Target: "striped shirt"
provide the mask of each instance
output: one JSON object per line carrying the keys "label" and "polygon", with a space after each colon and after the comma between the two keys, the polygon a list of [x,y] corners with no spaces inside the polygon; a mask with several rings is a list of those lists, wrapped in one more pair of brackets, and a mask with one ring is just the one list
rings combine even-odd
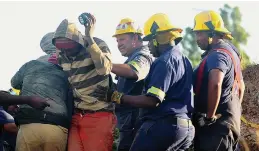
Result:
{"label": "striped shirt", "polygon": [[[85,46],[82,34],[78,31],[74,25],[65,21],[62,22],[68,26],[67,28],[63,27],[61,22],[60,26],[57,30],[53,40],[56,38],[63,37],[70,39],[82,45],[83,49],[74,57],[67,57],[64,53],[60,52],[58,56],[59,63],[62,67],[64,71],[68,74],[68,79],[73,89],[73,94],[75,98],[75,108],[85,110],[89,110],[96,111],[102,109],[113,111],[114,109],[114,104],[106,102],[106,98],[100,99],[100,100],[96,98],[91,96],[91,93],[96,89],[98,85],[109,88],[110,83],[109,82],[109,78],[112,66],[111,60],[111,56],[110,51],[107,45],[102,39],[94,38],[95,43],[90,46],[86,47]],[[66,32],[65,34],[61,31],[58,30],[61,29]]]}

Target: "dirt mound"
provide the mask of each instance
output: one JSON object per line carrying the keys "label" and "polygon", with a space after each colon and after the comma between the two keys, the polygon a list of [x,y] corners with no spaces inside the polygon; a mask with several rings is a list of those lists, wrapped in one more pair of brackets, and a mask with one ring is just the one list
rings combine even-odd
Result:
{"label": "dirt mound", "polygon": [[[252,66],[248,66],[244,71],[243,69],[243,76],[246,87],[246,88],[242,105],[243,111],[242,113],[244,118],[249,122],[251,123],[258,124],[258,128],[259,128],[259,65],[250,65]],[[259,134],[259,129],[256,128],[252,128],[252,126],[243,122],[242,121],[241,130],[241,134],[244,139],[247,143],[250,149],[250,151],[258,151],[259,149],[258,143],[257,139],[259,138],[255,133]]]}

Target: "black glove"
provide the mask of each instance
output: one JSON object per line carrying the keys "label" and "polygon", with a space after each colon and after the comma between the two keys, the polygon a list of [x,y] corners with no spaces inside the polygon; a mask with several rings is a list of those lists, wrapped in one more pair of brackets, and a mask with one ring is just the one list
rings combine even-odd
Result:
{"label": "black glove", "polygon": [[106,87],[100,86],[98,85],[96,89],[95,89],[93,93],[90,94],[91,96],[96,98],[100,100],[106,99],[103,101],[110,102],[114,102],[118,104],[122,103],[121,102],[121,98],[123,95],[123,93],[121,93],[113,89],[110,89]]}
{"label": "black glove", "polygon": [[198,126],[201,127],[205,126],[209,126],[215,123],[217,119],[219,119],[221,116],[221,114],[216,114],[218,115],[211,117],[213,118],[208,118],[207,119],[206,114],[200,114],[198,118],[196,118]]}
{"label": "black glove", "polygon": [[202,117],[198,119],[198,123],[199,127],[208,126],[216,122],[216,119],[214,118],[210,118]]}

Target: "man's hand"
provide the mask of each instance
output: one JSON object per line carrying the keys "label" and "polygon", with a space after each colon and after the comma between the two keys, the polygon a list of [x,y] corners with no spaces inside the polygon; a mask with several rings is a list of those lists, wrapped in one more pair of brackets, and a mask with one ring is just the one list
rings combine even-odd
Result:
{"label": "man's hand", "polygon": [[95,26],[96,20],[94,16],[92,14],[88,13],[84,13],[86,16],[87,21],[85,25],[84,24],[85,28],[85,37],[87,42],[89,42],[89,40],[92,40],[93,36],[93,34]]}
{"label": "man's hand", "polygon": [[17,111],[18,113],[19,107],[18,105],[17,105],[12,105],[8,106],[8,107],[7,111],[12,115],[14,115]]}
{"label": "man's hand", "polygon": [[107,103],[108,102],[117,102],[115,103],[120,104],[120,100],[123,94],[118,92],[119,91],[112,90],[114,89],[109,89],[106,87],[100,86],[98,85],[94,92],[90,95],[98,99],[102,100],[103,98],[107,98],[105,99]]}
{"label": "man's hand", "polygon": [[197,122],[199,127],[208,126],[209,126],[214,123],[217,122],[215,121],[221,117],[221,114],[218,114],[214,116],[211,118],[207,118],[205,114],[200,114],[198,118],[197,117]]}
{"label": "man's hand", "polygon": [[48,101],[46,100],[41,98],[41,97],[34,96],[29,98],[32,98],[28,100],[28,105],[29,105],[34,108],[41,110],[44,110],[45,108],[50,106],[50,104],[46,102]]}

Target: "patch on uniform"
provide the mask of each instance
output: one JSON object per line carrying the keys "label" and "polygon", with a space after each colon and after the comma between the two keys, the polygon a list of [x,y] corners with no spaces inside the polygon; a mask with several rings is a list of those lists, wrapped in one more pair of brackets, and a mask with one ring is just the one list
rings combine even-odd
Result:
{"label": "patch on uniform", "polygon": [[148,60],[143,56],[139,55],[135,57],[132,61],[128,62],[129,65],[132,65],[138,72],[141,68],[141,70],[145,70],[142,68],[145,67],[148,62]]}

